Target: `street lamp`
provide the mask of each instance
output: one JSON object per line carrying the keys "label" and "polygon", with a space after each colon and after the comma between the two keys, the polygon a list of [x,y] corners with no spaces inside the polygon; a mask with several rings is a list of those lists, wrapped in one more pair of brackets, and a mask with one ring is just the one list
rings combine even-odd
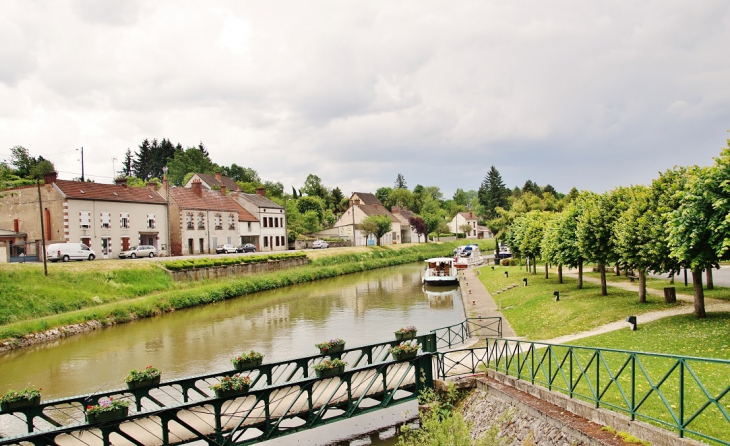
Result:
{"label": "street lamp", "polygon": [[167,254],[170,258],[172,254],[170,235],[170,221],[169,198],[169,181],[167,177],[168,167],[164,165],[163,170],[163,184],[165,188],[166,194],[166,201],[167,223]]}

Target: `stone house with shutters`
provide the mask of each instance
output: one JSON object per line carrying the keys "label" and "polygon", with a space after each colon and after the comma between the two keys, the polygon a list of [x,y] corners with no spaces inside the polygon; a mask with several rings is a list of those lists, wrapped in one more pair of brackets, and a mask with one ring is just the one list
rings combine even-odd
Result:
{"label": "stone house with shutters", "polygon": [[382,215],[388,217],[391,221],[391,231],[382,237],[380,241],[381,245],[402,243],[402,221],[393,214],[371,193],[354,192],[350,199],[350,206],[337,221],[333,227],[337,228],[339,237],[346,240],[353,240],[353,233],[354,237],[355,246],[375,245],[378,242],[371,236],[366,238],[356,227],[365,220],[368,216],[375,215]]}
{"label": "stone house with shutters", "polygon": [[[53,172],[46,175],[41,190],[43,219],[46,243],[81,242],[93,249],[99,258],[116,257],[120,251],[139,244],[148,244],[156,247],[159,255],[169,255],[167,236],[167,201],[156,189],[156,185],[152,182],[145,188],[128,187],[125,179],[119,180],[114,184],[106,184],[61,180]],[[28,241],[41,240],[41,228],[38,192],[35,186],[7,189],[0,199],[0,227],[14,227],[15,231],[26,233]]]}
{"label": "stone house with shutters", "polygon": [[[259,232],[258,236],[252,234],[246,243],[254,243],[257,247],[257,251],[281,251],[288,250],[286,213],[284,207],[267,198],[265,188],[258,188],[255,194],[249,194],[241,192],[232,193],[231,197],[257,219]],[[241,236],[243,241],[244,237],[244,233],[242,229]],[[252,241],[257,238],[257,242]]]}
{"label": "stone house with shutters", "polygon": [[[257,223],[257,219],[228,195],[225,185],[218,190],[213,190],[203,187],[201,180],[190,182],[190,187],[173,187],[169,188],[170,222],[170,238],[172,242],[172,255],[214,254],[217,245],[230,244],[236,246],[240,243],[240,226],[248,227],[248,223]],[[166,180],[162,187],[168,188]]]}

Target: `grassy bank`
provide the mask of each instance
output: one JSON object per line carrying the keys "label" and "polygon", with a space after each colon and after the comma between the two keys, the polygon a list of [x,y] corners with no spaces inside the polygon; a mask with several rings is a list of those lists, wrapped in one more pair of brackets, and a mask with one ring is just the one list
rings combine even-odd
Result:
{"label": "grassy bank", "polygon": [[[659,310],[669,309],[681,304],[665,304],[662,298],[649,296],[647,304],[639,304],[637,293],[614,288],[610,288],[608,296],[600,296],[600,286],[592,283],[585,282],[582,291],[576,288],[577,280],[571,277],[564,277],[564,283],[559,285],[556,274],[550,274],[549,279],[545,279],[542,273],[535,274],[527,273],[519,267],[500,267],[493,270],[489,267],[480,268],[481,272],[479,278],[498,304],[501,300],[504,315],[518,335],[526,336],[530,339],[547,339],[583,331],[633,315]],[[498,295],[494,292],[515,284],[520,285]],[[553,291],[560,291],[560,301],[554,302]],[[528,286],[523,288],[523,278],[528,278]],[[504,271],[509,271],[509,278],[505,277]]]}
{"label": "grassy bank", "polygon": [[[675,287],[677,293],[692,296],[694,293],[691,276],[689,272],[689,279],[688,286],[684,286],[683,278],[675,278],[675,283],[671,284],[668,278],[657,278],[647,277],[646,282],[647,288],[662,291],[664,287]],[[704,296],[708,298],[712,298],[730,300],[730,288],[714,286],[713,290],[708,290],[703,282]],[[608,282],[622,282],[631,283],[629,278],[622,276],[618,276],[612,271],[607,271],[606,276]],[[585,276],[597,279],[601,278],[599,272],[584,272]],[[638,286],[638,281],[634,281],[633,284]],[[705,278],[703,273],[703,281],[704,281]]]}
{"label": "grassy bank", "polygon": [[367,247],[350,253],[346,249],[318,252],[316,257],[308,266],[277,272],[233,279],[211,280],[196,282],[173,282],[161,268],[149,262],[133,264],[129,262],[87,262],[72,269],[61,265],[51,265],[50,276],[47,280],[38,265],[11,265],[0,268],[0,281],[12,281],[13,287],[3,287],[0,303],[0,314],[10,315],[11,321],[0,326],[0,339],[22,336],[56,327],[94,320],[100,320],[117,323],[139,318],[152,316],[177,309],[186,308],[280,287],[384,267],[420,261],[427,258],[450,253],[459,243],[438,243],[404,246]]}

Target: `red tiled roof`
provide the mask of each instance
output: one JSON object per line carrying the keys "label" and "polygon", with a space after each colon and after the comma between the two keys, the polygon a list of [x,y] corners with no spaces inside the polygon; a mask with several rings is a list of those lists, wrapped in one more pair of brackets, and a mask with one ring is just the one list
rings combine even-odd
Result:
{"label": "red tiled roof", "polygon": [[207,210],[216,211],[238,212],[239,216],[239,221],[249,221],[254,222],[258,220],[243,208],[230,197],[221,195],[220,191],[214,191],[201,187],[202,197],[200,197],[190,188],[174,187],[170,189],[170,199],[175,201],[181,209]]}
{"label": "red tiled roof", "polygon": [[389,217],[391,221],[397,223],[401,222],[389,211],[384,207],[380,205],[361,205],[357,207],[359,207],[365,214],[369,216],[376,215],[383,215]]}
{"label": "red tiled roof", "polygon": [[222,176],[222,181],[220,181],[214,176],[216,175],[201,173],[195,173],[199,178],[210,186],[218,186],[225,185],[228,190],[231,191],[240,190],[239,185],[231,178],[226,176]]}
{"label": "red tiled roof", "polygon": [[383,205],[380,201],[374,194],[370,193],[353,192],[353,195],[357,195],[360,199],[362,204],[367,205],[378,205],[383,206]]}
{"label": "red tiled roof", "polygon": [[165,198],[157,192],[149,188],[125,187],[121,185],[62,180],[58,180],[53,184],[64,194],[66,198],[73,199],[144,203],[159,204],[166,204]]}
{"label": "red tiled roof", "polygon": [[477,219],[477,216],[471,212],[460,212],[458,213],[466,219],[475,220]]}

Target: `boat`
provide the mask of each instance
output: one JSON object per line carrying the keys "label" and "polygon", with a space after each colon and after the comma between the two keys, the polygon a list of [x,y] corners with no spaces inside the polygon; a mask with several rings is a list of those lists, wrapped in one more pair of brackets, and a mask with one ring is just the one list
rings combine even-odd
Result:
{"label": "boat", "polygon": [[464,269],[481,265],[484,263],[478,245],[472,243],[471,245],[461,246],[455,250],[455,267],[458,269]]}
{"label": "boat", "polygon": [[458,283],[458,274],[457,270],[454,266],[455,262],[454,258],[448,257],[439,257],[425,260],[427,265],[422,278],[422,282],[427,285],[452,285]]}

